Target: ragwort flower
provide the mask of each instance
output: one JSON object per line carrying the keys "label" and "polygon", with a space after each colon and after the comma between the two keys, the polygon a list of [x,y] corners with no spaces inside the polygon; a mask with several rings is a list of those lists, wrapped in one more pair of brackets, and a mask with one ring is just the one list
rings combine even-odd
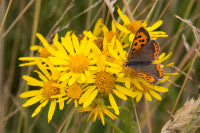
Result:
{"label": "ragwort flower", "polygon": [[99,98],[97,99],[96,99],[90,104],[91,105],[85,108],[81,107],[79,107],[78,106],[77,111],[82,112],[90,112],[90,114],[87,120],[87,121],[91,118],[92,114],[94,117],[93,121],[95,122],[97,117],[100,119],[101,119],[102,124],[105,125],[105,123],[104,114],[108,116],[112,119],[114,120],[118,118],[111,112],[108,110],[112,108],[111,106],[107,106],[105,105],[103,100]]}
{"label": "ragwort flower", "polygon": [[[31,61],[27,63],[23,63],[18,66],[22,66],[35,65],[36,65],[38,61],[39,62],[45,62],[48,57],[52,55],[51,54],[47,49],[48,48],[44,47],[38,45],[34,45],[33,47],[32,45],[30,49],[33,51],[37,51],[38,52],[37,55],[39,52],[39,56],[37,57],[20,57],[19,60],[24,61]],[[52,48],[55,49],[56,49],[55,42],[58,42],[58,34],[55,34],[53,41],[53,44],[46,43],[48,44],[45,44]],[[41,42],[44,42],[45,38],[40,38],[38,39],[42,39]]]}
{"label": "ragwort flower", "polygon": [[159,37],[168,37],[168,36],[165,32],[161,31],[153,31],[155,30],[161,26],[163,22],[162,20],[159,20],[151,26],[147,26],[147,25],[146,21],[138,20],[140,21],[136,20],[131,21],[128,17],[121,12],[120,8],[118,8],[118,13],[123,22],[123,25],[122,25],[118,23],[116,23],[118,29],[123,32],[131,36],[129,36],[129,41],[132,42],[134,38],[134,36],[139,29],[140,27],[144,27],[149,33],[152,38],[155,39]]}
{"label": "ragwort flower", "polygon": [[[28,76],[23,76],[23,79],[26,80],[28,85],[33,86],[38,86],[41,88],[38,90],[32,90],[25,92],[20,95],[21,98],[30,98],[21,106],[26,107],[30,106],[39,102],[39,105],[35,110],[32,115],[32,117],[36,116],[41,110],[44,107],[50,102],[50,105],[48,113],[48,122],[50,122],[53,116],[56,106],[56,99],[54,98],[52,98],[52,96],[57,95],[64,92],[63,91],[62,89],[63,87],[61,84],[59,79],[60,75],[60,73],[54,69],[52,65],[49,66],[50,70],[47,70],[47,69],[46,65],[42,65],[41,63],[37,63],[37,65],[41,71],[42,72],[40,72],[36,70],[35,71],[38,75],[40,79],[39,81],[38,79]],[[62,110],[64,106],[64,101],[60,101],[59,103],[59,107],[61,111]]]}
{"label": "ragwort flower", "polygon": [[114,94],[118,97],[123,100],[127,100],[127,97],[125,96],[132,96],[133,94],[133,92],[132,91],[125,88],[126,87],[121,86],[119,82],[116,82],[117,76],[121,73],[120,69],[117,69],[111,66],[112,67],[107,67],[109,66],[105,65],[106,59],[106,55],[101,55],[101,56],[97,63],[97,68],[98,66],[96,73],[95,73],[89,78],[87,82],[92,85],[87,87],[85,92],[83,94],[79,101],[79,104],[83,103],[83,108],[84,108],[88,107],[97,96],[98,94],[101,95],[107,96],[112,107],[115,111],[115,115],[119,115],[119,109],[113,95]]}
{"label": "ragwort flower", "polygon": [[96,70],[97,67],[95,66],[96,62],[96,57],[94,56],[96,55],[91,52],[92,47],[95,45],[92,40],[88,39],[85,37],[81,40],[79,41],[75,34],[70,32],[67,32],[66,36],[61,38],[61,43],[60,45],[57,41],[54,45],[56,46],[56,50],[52,48],[47,45],[48,44],[46,40],[45,39],[44,40],[42,35],[38,34],[37,35],[43,43],[44,45],[47,49],[52,55],[53,56],[49,57],[50,61],[55,65],[59,66],[58,69],[63,72],[63,73],[60,80],[65,81],[65,80],[69,80],[68,85],[71,85],[76,82],[80,83],[84,83],[92,73],[90,72]]}

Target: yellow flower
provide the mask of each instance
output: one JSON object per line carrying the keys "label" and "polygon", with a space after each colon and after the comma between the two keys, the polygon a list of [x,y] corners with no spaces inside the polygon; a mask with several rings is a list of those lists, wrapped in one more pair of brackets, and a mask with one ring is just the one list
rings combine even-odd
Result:
{"label": "yellow flower", "polygon": [[65,87],[68,89],[65,89],[65,92],[61,94],[54,96],[52,97],[55,98],[59,98],[58,102],[67,100],[67,104],[69,104],[73,99],[74,101],[75,107],[78,107],[78,102],[77,102],[80,97],[81,97],[84,86],[81,86],[81,85],[77,83],[73,83],[72,85]]}
{"label": "yellow flower", "polygon": [[153,31],[155,30],[161,26],[163,22],[162,20],[159,20],[151,26],[147,26],[147,25],[146,21],[138,20],[140,21],[135,20],[131,21],[128,17],[121,12],[120,8],[118,8],[118,13],[124,24],[122,25],[118,23],[116,23],[118,29],[123,32],[127,34],[130,34],[129,39],[130,42],[132,42],[134,38],[134,36],[139,29],[140,27],[144,27],[149,33],[153,40],[154,39],[155,39],[159,37],[166,37],[168,36],[165,32],[161,31]]}
{"label": "yellow flower", "polygon": [[132,96],[133,94],[133,92],[118,84],[121,84],[118,82],[116,82],[117,77],[115,75],[120,76],[121,70],[113,67],[107,67],[109,66],[105,65],[106,59],[106,55],[101,55],[100,59],[98,59],[97,66],[98,67],[96,73],[95,73],[89,77],[87,83],[92,84],[92,85],[87,87],[85,92],[83,94],[79,101],[79,105],[83,103],[83,108],[84,108],[88,107],[97,96],[97,94],[101,95],[108,96],[109,101],[112,107],[115,111],[115,115],[119,115],[119,109],[113,95],[114,94],[118,97],[123,100],[127,100],[127,97],[125,96]]}
{"label": "yellow flower", "polygon": [[99,99],[95,99],[92,103],[91,105],[86,108],[81,107],[77,108],[77,111],[82,112],[90,112],[90,114],[87,120],[87,121],[91,118],[92,114],[94,117],[93,121],[95,122],[97,117],[100,119],[101,119],[102,124],[105,125],[104,114],[108,116],[112,119],[114,120],[118,118],[113,114],[113,113],[108,110],[113,107],[107,106],[105,105],[102,99],[98,98]]}
{"label": "yellow flower", "polygon": [[50,61],[55,65],[56,65],[60,66],[57,69],[61,70],[59,71],[64,71],[64,73],[61,77],[61,81],[69,80],[68,85],[71,85],[76,82],[81,83],[82,83],[86,82],[88,77],[90,77],[92,71],[96,70],[97,68],[95,65],[97,60],[95,55],[91,52],[92,47],[95,46],[95,45],[92,40],[86,38],[85,36],[80,42],[74,33],[68,32],[67,32],[66,36],[61,38],[61,43],[60,45],[57,41],[54,45],[56,46],[56,50],[49,46],[47,42],[43,37],[42,35],[38,34],[37,35],[43,43],[43,44],[52,55],[52,57],[49,57]]}
{"label": "yellow flower", "polygon": [[[48,115],[48,122],[51,121],[52,118],[56,107],[56,99],[50,97],[63,93],[62,88],[62,86],[59,80],[60,74],[60,73],[56,71],[56,70],[53,66],[48,63],[49,65],[50,71],[46,69],[46,65],[42,65],[41,63],[37,63],[37,65],[41,71],[42,72],[40,72],[36,70],[33,72],[36,72],[38,75],[40,79],[40,80],[34,78],[29,76],[23,76],[23,79],[26,80],[28,85],[33,86],[38,86],[42,89],[37,90],[33,90],[25,92],[20,95],[21,98],[30,98],[21,106],[26,107],[27,107],[39,102],[39,105],[35,110],[32,115],[32,117],[36,116],[41,110],[44,107],[50,102],[50,105]],[[59,106],[60,110],[62,110],[64,106],[64,102],[62,100],[60,103],[59,101]]]}
{"label": "yellow flower", "polygon": [[[48,57],[52,55],[51,54],[47,49],[47,48],[36,45],[33,46],[32,45],[30,49],[33,51],[37,51],[39,52],[39,56],[37,57],[20,57],[19,60],[24,61],[31,61],[27,63],[23,63],[18,66],[22,66],[35,65],[36,65],[38,61],[39,62],[45,62]],[[51,45],[47,43],[47,45],[53,48],[54,49],[56,49],[55,44],[54,46],[55,42],[58,42],[58,34],[55,34],[53,41],[53,45],[52,43]]]}

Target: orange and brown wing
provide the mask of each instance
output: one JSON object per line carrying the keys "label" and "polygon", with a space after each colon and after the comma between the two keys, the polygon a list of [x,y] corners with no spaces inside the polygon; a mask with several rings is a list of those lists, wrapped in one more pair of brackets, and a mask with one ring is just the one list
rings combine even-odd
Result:
{"label": "orange and brown wing", "polygon": [[144,66],[140,66],[136,68],[133,68],[136,73],[141,77],[143,78],[150,83],[155,84],[158,82],[158,79],[162,79],[164,76],[164,74],[161,68],[160,69],[160,64],[151,64]]}
{"label": "orange and brown wing", "polygon": [[137,32],[134,39],[132,44],[129,50],[128,55],[128,60],[133,59],[139,52],[139,50],[140,52],[142,48],[150,42],[150,36],[148,32],[145,28],[141,27]]}
{"label": "orange and brown wing", "polygon": [[132,59],[134,59],[136,61],[151,61],[151,62],[155,60],[158,60],[159,47],[159,43],[158,45],[157,41],[153,40],[149,40],[151,41],[139,51],[138,52]]}

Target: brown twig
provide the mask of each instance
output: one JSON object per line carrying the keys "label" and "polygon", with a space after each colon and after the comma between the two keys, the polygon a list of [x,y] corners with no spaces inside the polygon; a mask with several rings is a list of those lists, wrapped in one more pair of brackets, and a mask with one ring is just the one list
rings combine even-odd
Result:
{"label": "brown twig", "polygon": [[123,3],[125,7],[128,14],[129,18],[131,21],[135,19],[133,17],[131,11],[126,1],[127,0],[122,0]]}
{"label": "brown twig", "polygon": [[11,30],[17,23],[22,17],[26,11],[30,8],[34,1],[35,0],[31,0],[21,12],[18,16],[14,21],[5,32],[4,34],[0,36],[0,40],[2,40]]}
{"label": "brown twig", "polygon": [[147,119],[147,124],[149,133],[152,133],[152,128],[150,115],[148,103],[147,99],[144,97],[145,108]]}
{"label": "brown twig", "polygon": [[141,128],[138,117],[135,105],[133,98],[132,100],[133,106],[136,119],[138,127],[138,132],[141,133],[142,133]]}

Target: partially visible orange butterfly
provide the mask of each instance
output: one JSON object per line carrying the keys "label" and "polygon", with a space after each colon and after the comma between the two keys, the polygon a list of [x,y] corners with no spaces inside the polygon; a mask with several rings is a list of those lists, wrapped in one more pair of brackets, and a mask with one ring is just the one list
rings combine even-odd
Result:
{"label": "partially visible orange butterfly", "polygon": [[164,76],[163,72],[160,67],[160,64],[153,64],[152,62],[156,60],[158,60],[159,46],[159,45],[157,42],[157,41],[151,39],[149,34],[147,30],[145,28],[141,27],[137,32],[133,41],[132,45],[129,50],[128,55],[128,59],[124,66],[126,66],[130,68],[135,72],[141,77],[150,83],[155,84],[159,81],[158,80],[163,78]]}

